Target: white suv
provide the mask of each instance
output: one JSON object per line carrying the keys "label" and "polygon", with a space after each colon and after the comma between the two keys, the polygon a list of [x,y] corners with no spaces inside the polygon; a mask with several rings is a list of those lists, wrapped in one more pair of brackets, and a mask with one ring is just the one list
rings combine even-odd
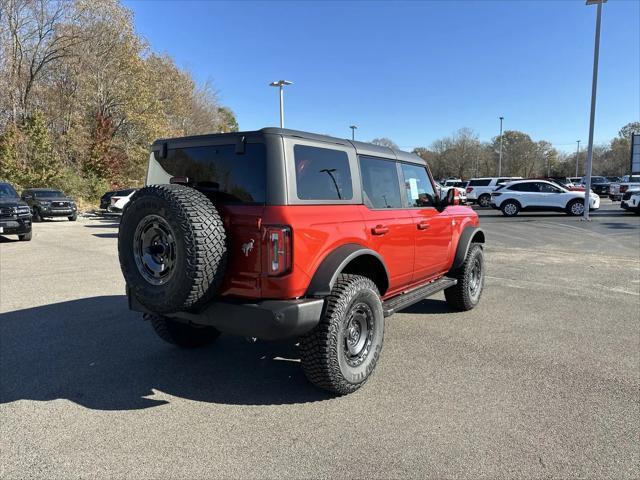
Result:
{"label": "white suv", "polygon": [[[570,191],[557,184],[543,180],[522,180],[509,183],[496,189],[491,195],[491,206],[502,211],[505,216],[516,216],[521,210],[542,211],[563,211],[570,215],[582,215],[584,211],[584,205],[585,191]],[[600,205],[600,200],[598,195],[591,193],[589,197],[590,201],[590,210],[598,209]]]}
{"label": "white suv", "polygon": [[640,190],[636,189],[637,190],[630,190],[624,193],[622,197],[621,206],[624,209],[628,211],[635,212],[636,214],[640,214]]}
{"label": "white suv", "polygon": [[491,192],[499,186],[515,180],[521,179],[523,177],[486,177],[482,178],[473,178],[469,180],[466,186],[467,200],[470,203],[476,203],[482,207],[486,207],[490,206],[491,196]]}

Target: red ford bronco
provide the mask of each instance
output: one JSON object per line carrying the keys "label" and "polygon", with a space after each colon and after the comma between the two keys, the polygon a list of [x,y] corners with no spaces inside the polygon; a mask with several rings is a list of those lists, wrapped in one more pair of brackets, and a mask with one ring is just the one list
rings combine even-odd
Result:
{"label": "red ford bronco", "polygon": [[298,337],[302,366],[308,379],[319,387],[344,395],[362,386],[376,366],[382,349],[385,318],[443,289],[448,304],[456,310],[469,310],[478,304],[484,284],[483,234],[475,211],[458,203],[454,188],[441,200],[427,165],[419,156],[380,146],[285,129],[267,128],[258,131],[158,140],[152,146],[145,188],[139,189],[122,215],[118,241],[119,257],[131,310],[142,312],[162,339],[184,348],[208,345],[222,332],[265,339]]}

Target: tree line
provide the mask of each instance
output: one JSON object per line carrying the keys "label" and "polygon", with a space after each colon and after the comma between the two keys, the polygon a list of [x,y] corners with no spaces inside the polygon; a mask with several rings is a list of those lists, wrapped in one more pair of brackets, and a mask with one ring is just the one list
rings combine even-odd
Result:
{"label": "tree line", "polygon": [[[450,136],[436,140],[428,147],[417,147],[413,151],[428,162],[435,178],[446,178],[453,177],[465,179],[486,176],[496,176],[498,171],[500,144],[500,137],[496,136],[488,142],[482,142],[473,130],[463,127]],[[578,165],[578,177],[585,174],[587,152],[584,143],[581,152],[566,153],[556,150],[549,141],[541,140],[535,141],[528,134],[515,130],[508,130],[503,133],[502,144],[502,175],[528,177],[561,176],[575,176]],[[640,122],[632,122],[621,128],[617,136],[608,143],[594,146],[593,153],[593,175],[618,176],[629,174],[630,162],[631,133],[640,133]],[[376,139],[376,143],[388,145],[389,139]]]}
{"label": "tree line", "polygon": [[[428,147],[416,147],[412,152],[427,160],[435,178],[467,178],[497,175],[499,163],[500,136],[493,137],[490,142],[482,142],[474,131],[468,128],[461,128],[451,135],[436,140]],[[503,133],[502,144],[502,175],[509,176],[535,177],[554,176],[576,176],[576,166],[580,177],[585,174],[586,163],[586,145],[582,144],[582,150],[569,153],[559,151],[553,147],[551,143],[544,140],[534,141],[528,134],[515,130],[508,130]],[[640,134],[640,122],[631,122],[622,127],[617,136],[608,143],[594,146],[593,155],[593,175],[619,176],[629,174],[631,139],[632,133]],[[371,142],[378,145],[399,148],[393,141],[386,137],[374,138]]]}
{"label": "tree line", "polygon": [[198,84],[188,72],[178,67],[169,55],[154,52],[134,28],[132,12],[115,0],[0,0],[0,162],[0,180],[10,181],[18,187],[48,186],[61,188],[73,195],[94,200],[109,188],[139,185],[143,181],[149,145],[157,138],[216,132],[236,131],[238,127],[233,111],[220,104],[211,83]]}

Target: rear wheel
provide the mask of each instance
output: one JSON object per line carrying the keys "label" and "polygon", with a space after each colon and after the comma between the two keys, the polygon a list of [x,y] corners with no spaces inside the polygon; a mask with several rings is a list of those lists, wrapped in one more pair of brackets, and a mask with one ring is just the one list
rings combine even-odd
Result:
{"label": "rear wheel", "polygon": [[180,322],[163,316],[151,315],[148,317],[155,332],[160,338],[169,343],[184,348],[194,348],[203,347],[212,344],[221,333],[213,327],[207,326],[197,326]]}
{"label": "rear wheel", "polygon": [[501,206],[501,210],[503,214],[504,215],[509,217],[514,216],[515,216],[519,213],[520,209],[520,205],[516,202],[511,200],[506,200]]}
{"label": "rear wheel", "polygon": [[490,195],[486,194],[482,194],[478,199],[478,205],[482,207],[489,207],[491,198]]}
{"label": "rear wheel", "polygon": [[449,273],[449,277],[457,279],[457,284],[444,290],[447,303],[452,307],[458,310],[465,311],[470,310],[478,304],[484,287],[484,263],[483,250],[481,244],[476,243],[472,243],[462,266],[458,269]]}
{"label": "rear wheel", "polygon": [[580,199],[575,199],[568,203],[566,209],[566,213],[573,216],[579,216],[584,214],[584,201]]}
{"label": "rear wheel", "polygon": [[384,332],[384,318],[381,301],[377,287],[369,278],[356,275],[340,274],[326,302],[323,316],[318,325],[301,339],[300,346],[303,371],[308,379],[318,387],[340,394],[347,394],[355,391],[365,383],[375,368],[382,349]]}

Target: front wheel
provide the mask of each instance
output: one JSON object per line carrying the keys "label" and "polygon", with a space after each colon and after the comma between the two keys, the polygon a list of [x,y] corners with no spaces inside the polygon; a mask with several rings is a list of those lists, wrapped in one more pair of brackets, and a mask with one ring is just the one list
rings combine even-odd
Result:
{"label": "front wheel", "polygon": [[454,308],[461,311],[467,311],[473,309],[479,302],[484,286],[484,259],[482,245],[477,243],[472,243],[462,266],[454,271],[450,272],[447,276],[457,279],[457,284],[444,290],[446,300],[449,305]]}
{"label": "front wheel", "polygon": [[32,239],[32,231],[26,232],[28,233],[18,235],[19,241],[31,241]]}
{"label": "front wheel", "polygon": [[212,344],[221,333],[213,327],[207,326],[197,326],[181,322],[159,315],[150,315],[148,317],[155,332],[159,337],[168,343],[184,348],[194,348],[203,347]]}
{"label": "front wheel", "polygon": [[508,200],[502,204],[501,209],[502,212],[504,216],[510,217],[515,216],[519,213],[520,209],[520,205],[517,202]]}
{"label": "front wheel", "polygon": [[584,201],[580,199],[575,199],[577,200],[573,200],[567,205],[566,212],[568,214],[574,216],[579,216],[584,214]]}
{"label": "front wheel", "polygon": [[375,368],[382,349],[384,332],[384,318],[381,301],[377,287],[370,279],[359,275],[340,274],[326,302],[323,316],[317,326],[300,340],[301,359],[304,372],[308,379],[318,387],[339,394],[346,394],[356,391],[366,382]]}
{"label": "front wheel", "polygon": [[71,221],[76,221],[77,219],[77,214],[73,214],[73,215],[68,217],[68,220]]}

